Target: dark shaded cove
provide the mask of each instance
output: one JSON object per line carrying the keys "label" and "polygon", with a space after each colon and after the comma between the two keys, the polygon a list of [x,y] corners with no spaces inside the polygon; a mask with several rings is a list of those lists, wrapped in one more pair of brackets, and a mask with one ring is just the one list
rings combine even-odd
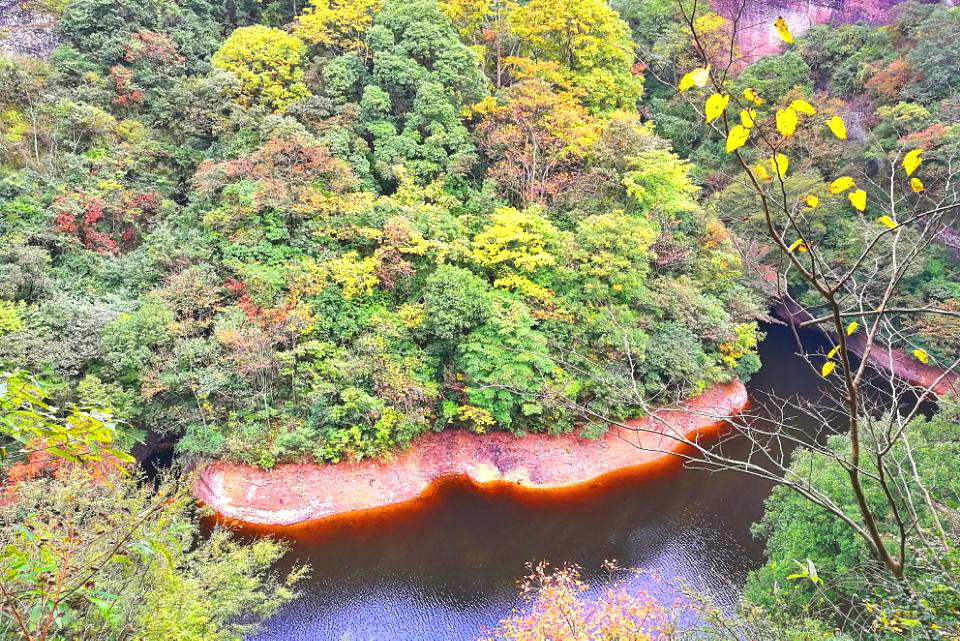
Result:
{"label": "dark shaded cove", "polygon": [[[696,587],[712,589],[722,601],[731,604],[746,573],[760,561],[763,546],[750,535],[750,525],[759,518],[771,484],[742,474],[684,469],[656,479],[640,479],[593,492],[556,499],[519,499],[505,491],[480,491],[466,481],[452,481],[409,509],[382,519],[365,519],[317,528],[293,544],[284,565],[307,561],[313,568],[312,577],[304,586],[304,595],[266,624],[257,641],[338,640],[347,634],[354,641],[456,641],[476,638],[514,608],[522,606],[515,587],[528,562],[546,560],[553,564],[577,563],[598,587],[610,579],[600,568],[605,560],[617,560],[622,566],[643,568],[669,579],[681,579]],[[820,380],[795,353],[794,337],[786,327],[770,325],[760,349],[763,367],[748,385],[756,407],[762,405],[764,393],[774,390],[781,396],[817,397]],[[667,603],[675,596],[668,587],[644,577],[631,580]],[[823,348],[816,334],[809,334],[807,349]]]}

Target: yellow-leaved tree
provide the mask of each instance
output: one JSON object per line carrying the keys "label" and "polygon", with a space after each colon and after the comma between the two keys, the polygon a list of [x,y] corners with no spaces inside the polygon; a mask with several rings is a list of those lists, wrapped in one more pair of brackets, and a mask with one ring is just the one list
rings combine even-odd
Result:
{"label": "yellow-leaved tree", "polygon": [[532,0],[522,4],[511,4],[507,17],[509,28],[518,43],[519,56],[513,56],[512,64],[524,75],[539,75],[539,70],[557,69],[559,75],[579,94],[584,105],[594,112],[607,112],[617,109],[633,109],[643,92],[643,76],[636,73],[634,50],[629,27],[604,0]]}
{"label": "yellow-leaved tree", "polygon": [[215,67],[232,73],[241,81],[243,99],[249,104],[262,104],[277,112],[283,112],[288,105],[310,95],[304,80],[304,74],[301,64],[307,51],[305,44],[297,37],[278,29],[259,25],[237,28],[213,56],[210,63]]}
{"label": "yellow-leaved tree", "polygon": [[561,233],[543,214],[539,207],[533,206],[523,210],[507,207],[498,209],[491,215],[491,223],[475,236],[471,244],[471,257],[478,266],[490,270],[494,276],[494,286],[517,292],[528,298],[548,305],[555,296],[537,277],[541,269],[554,265],[561,240]]}
{"label": "yellow-leaved tree", "polygon": [[358,50],[364,47],[364,36],[380,4],[379,0],[311,0],[310,4],[298,18],[294,30],[294,34],[310,44],[338,50]]}

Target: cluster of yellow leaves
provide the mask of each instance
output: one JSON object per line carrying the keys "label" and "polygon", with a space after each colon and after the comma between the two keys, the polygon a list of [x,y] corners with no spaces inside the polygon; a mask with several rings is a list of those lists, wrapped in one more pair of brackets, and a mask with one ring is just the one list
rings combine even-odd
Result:
{"label": "cluster of yellow leaves", "polygon": [[[833,180],[828,186],[828,192],[831,194],[840,194],[852,189],[857,185],[851,176],[842,176]],[[863,189],[855,188],[847,194],[848,199],[852,206],[860,212],[864,212],[866,208],[867,194]]]}
{"label": "cluster of yellow leaves", "polygon": [[[800,122],[800,115],[815,116],[817,109],[805,99],[795,99],[786,107],[776,109],[775,120],[777,131],[785,138],[790,138],[795,134]],[[731,153],[745,145],[757,120],[757,112],[751,106],[741,110],[739,124],[729,127],[726,140],[726,152]],[[867,204],[867,193],[858,187],[851,176],[842,176],[829,183],[828,190],[830,194],[840,194],[849,191],[847,197],[851,205],[859,212],[865,212]],[[904,156],[903,167],[910,180],[911,189],[917,194],[926,188],[920,179],[912,176],[922,163],[922,149],[914,149]],[[729,96],[714,92],[706,101],[704,108],[705,121],[709,124],[724,114],[729,102]],[[679,89],[681,93],[692,87],[703,87],[709,79],[709,66],[691,71],[682,78]],[[837,139],[847,140],[846,126],[842,118],[836,114],[823,122]],[[789,165],[789,159],[782,153],[777,153],[769,160],[774,174],[783,179]],[[793,44],[793,38],[784,19],[780,16],[774,24],[781,38],[788,44]],[[773,177],[764,165],[758,163],[753,166],[753,176],[765,182]],[[753,88],[743,90],[744,99],[756,106],[762,105],[763,101]],[[892,230],[899,224],[889,216],[883,215],[876,220]],[[804,204],[813,209],[819,207],[819,198],[808,194],[804,199]],[[787,251],[806,252],[809,248],[800,240],[796,240]]]}
{"label": "cluster of yellow leaves", "polygon": [[438,6],[456,27],[461,36],[465,39],[475,37],[480,33],[483,23],[490,15],[493,9],[491,0],[438,0]]}
{"label": "cluster of yellow leaves", "polygon": [[503,2],[506,23],[519,44],[516,55],[535,61],[555,63],[558,70],[568,83],[578,89],[584,105],[594,113],[605,113],[615,109],[631,108],[642,95],[643,83],[642,75],[631,73],[635,61],[629,27],[605,0],[527,0],[523,2]]}
{"label": "cluster of yellow leaves", "polygon": [[808,101],[801,99],[797,99],[792,101],[788,107],[778,109],[776,113],[776,125],[778,130],[783,137],[788,138],[793,136],[799,123],[799,113],[808,116],[812,116],[816,114],[816,110]]}
{"label": "cluster of yellow leaves", "polygon": [[[748,107],[740,111],[740,124],[736,125],[730,129],[727,136],[725,149],[726,153],[731,153],[745,144],[749,137],[751,129],[757,124],[757,113],[755,109]],[[755,106],[762,106],[763,101],[753,88],[748,88],[743,91],[743,97]],[[762,166],[758,165],[755,169],[758,178],[769,181],[770,177]]]}
{"label": "cluster of yellow leaves", "polygon": [[[919,167],[922,162],[922,149],[914,149],[906,154],[903,161],[903,166],[908,177],[910,177]],[[911,177],[910,182],[911,189],[917,194],[925,190],[925,186],[919,178]]]}
{"label": "cluster of yellow leaves", "polygon": [[351,192],[342,194],[314,187],[310,187],[297,195],[297,199],[290,207],[290,211],[311,218],[327,219],[334,215],[344,215],[357,214],[372,207],[374,199],[374,194],[367,192]]}
{"label": "cluster of yellow leaves", "polygon": [[[905,173],[909,178],[919,168],[922,162],[923,149],[915,149],[908,152],[904,157],[902,163]],[[896,229],[900,224],[888,215],[881,215],[876,221],[890,229]],[[914,192],[919,193],[926,189],[920,178],[912,177],[910,181],[911,188]],[[851,194],[851,203],[853,201]]]}
{"label": "cluster of yellow leaves", "polygon": [[25,311],[25,304],[22,302],[16,303],[0,299],[0,336],[9,333],[17,332],[23,330],[23,323],[20,315]]}
{"label": "cluster of yellow leaves", "polygon": [[541,267],[553,265],[557,260],[547,249],[547,238],[554,230],[553,226],[533,208],[522,211],[511,207],[505,207],[496,210],[491,217],[492,224],[479,233],[472,241],[472,258],[480,267],[493,267],[508,264],[524,272],[530,273]]}
{"label": "cluster of yellow leaves", "polygon": [[[518,274],[509,274],[494,279],[493,286],[498,288],[516,292],[527,298],[539,301],[543,303],[550,303],[555,297],[554,292],[547,288],[535,283],[525,276]],[[623,287],[615,284],[611,287],[616,291],[620,291]]]}
{"label": "cluster of yellow leaves", "polygon": [[495,273],[494,285],[500,288],[518,292],[530,298],[548,302],[555,296],[551,291],[533,282],[529,276],[541,268],[556,264],[556,258],[549,250],[548,245],[558,237],[559,231],[534,207],[523,210],[507,207],[496,210],[491,217],[491,224],[475,236],[471,243],[471,257],[478,266],[490,269]]}
{"label": "cluster of yellow leaves", "polygon": [[750,102],[757,106],[763,106],[763,101],[756,92],[755,89],[748,87],[742,93],[743,97]]}
{"label": "cluster of yellow leaves", "polygon": [[376,260],[372,257],[361,258],[358,252],[350,251],[336,258],[320,262],[316,262],[311,259],[304,260],[298,267],[300,273],[296,275],[294,289],[305,295],[314,295],[323,291],[331,281],[340,287],[343,297],[347,299],[372,295],[379,281],[375,273],[377,266]]}
{"label": "cluster of yellow leaves", "polygon": [[457,409],[457,416],[460,421],[469,426],[469,429],[475,433],[482,434],[490,427],[494,426],[496,422],[491,413],[485,409],[470,405],[460,405]]}
{"label": "cluster of yellow leaves", "polygon": [[10,143],[17,143],[21,141],[27,133],[31,131],[30,122],[18,111],[14,109],[5,109],[0,112],[0,139]]}
{"label": "cluster of yellow leaves", "polygon": [[722,355],[723,362],[732,367],[747,354],[752,352],[758,344],[756,323],[741,323],[734,328],[737,336],[736,340],[724,342],[719,345],[719,349]]}
{"label": "cluster of yellow leaves", "polygon": [[[826,355],[827,360],[821,368],[821,374],[825,379],[834,370],[836,365],[833,359],[839,350],[839,345],[833,347]],[[859,327],[859,323],[855,321],[851,321],[847,326],[845,331],[847,336],[851,336]]]}

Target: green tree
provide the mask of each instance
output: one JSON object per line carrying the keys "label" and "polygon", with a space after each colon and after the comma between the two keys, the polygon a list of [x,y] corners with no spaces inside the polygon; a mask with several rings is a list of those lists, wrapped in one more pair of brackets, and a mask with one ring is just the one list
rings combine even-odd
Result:
{"label": "green tree", "polygon": [[486,412],[495,420],[498,428],[515,432],[548,430],[557,433],[572,426],[572,421],[555,398],[554,386],[563,390],[564,374],[550,357],[546,337],[535,329],[532,317],[524,305],[512,297],[502,296],[494,303],[492,313],[488,321],[469,334],[458,347],[456,361],[464,376],[464,395],[469,404]]}
{"label": "green tree", "polygon": [[[917,564],[907,582],[889,581],[870,569],[872,554],[862,540],[830,513],[785,488],[776,488],[767,502],[763,518],[753,530],[766,541],[766,564],[748,577],[745,596],[773,612],[782,623],[810,613],[830,621],[839,614],[828,604],[840,601],[852,604],[873,622],[874,630],[869,638],[885,639],[899,627],[909,638],[920,638],[933,627],[948,635],[960,630],[956,609],[960,596],[960,577],[957,573],[955,540],[943,538],[952,503],[960,488],[954,471],[960,456],[957,440],[960,430],[956,408],[947,406],[932,418],[914,418],[906,427],[907,447],[902,443],[889,452],[888,471],[904,464],[912,470],[909,474],[878,475],[866,481],[865,494],[892,549],[897,543],[897,518],[914,518],[921,536],[915,541]],[[812,487],[821,488],[833,503],[855,513],[856,501],[841,462],[849,452],[849,445],[843,437],[833,437],[826,452],[800,450],[794,457],[791,470]],[[788,579],[807,560],[813,564],[825,585],[800,578]],[[881,481],[893,487],[900,499],[892,505],[885,500]],[[872,438],[863,445],[872,452],[879,446]]]}
{"label": "green tree", "polygon": [[462,120],[461,113],[464,107],[482,98],[487,89],[477,54],[461,42],[451,22],[432,0],[386,0],[367,33],[366,42],[372,61],[372,82],[364,88],[360,104],[362,120],[373,151],[373,167],[384,186],[393,189],[399,179],[396,167],[402,165],[418,180],[428,180],[447,173],[457,175],[466,174],[475,162],[475,150],[469,133]]}
{"label": "green tree", "polygon": [[269,570],[285,549],[268,538],[245,546],[221,529],[201,538],[193,501],[186,486],[164,481],[157,490],[134,477],[118,477],[94,483],[88,474],[78,469],[58,480],[45,479],[22,482],[17,487],[16,500],[0,506],[0,576],[2,580],[0,634],[25,641],[43,641],[67,638],[98,640],[197,640],[236,641],[255,630],[257,624],[295,596],[294,586],[304,573],[300,568],[282,578]]}
{"label": "green tree", "polygon": [[133,43],[135,34],[162,34],[170,38],[178,54],[184,56],[191,71],[200,72],[207,68],[210,54],[214,52],[222,36],[222,26],[217,23],[210,3],[205,0],[189,0],[182,2],[171,2],[167,0],[69,0],[65,4],[57,26],[69,45],[98,63],[104,68],[108,68],[126,59],[128,47]]}
{"label": "green tree", "polygon": [[775,103],[782,102],[789,92],[795,89],[808,96],[812,94],[813,86],[810,67],[802,57],[793,50],[777,56],[764,57],[745,68],[735,79],[736,88],[741,90],[752,87],[766,102]]}

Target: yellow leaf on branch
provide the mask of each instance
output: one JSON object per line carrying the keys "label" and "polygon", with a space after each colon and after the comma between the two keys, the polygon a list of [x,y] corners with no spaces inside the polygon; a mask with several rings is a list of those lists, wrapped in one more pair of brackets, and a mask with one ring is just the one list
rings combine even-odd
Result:
{"label": "yellow leaf on branch", "polygon": [[846,128],[843,120],[839,115],[835,115],[824,122],[827,127],[828,127],[835,137],[841,140],[847,140],[847,135]]}
{"label": "yellow leaf on branch", "polygon": [[783,153],[779,153],[770,159],[773,170],[775,174],[782,178],[785,176],[789,166],[789,159]]}
{"label": "yellow leaf on branch", "polygon": [[921,154],[923,153],[923,149],[914,149],[906,154],[903,160],[903,166],[907,175],[910,176],[915,172],[922,162]]}
{"label": "yellow leaf on branch", "polygon": [[750,130],[742,125],[736,125],[729,130],[726,142],[726,153],[730,153],[743,146],[746,142],[749,136]]}
{"label": "yellow leaf on branch", "polygon": [[801,99],[796,99],[791,102],[790,107],[797,112],[810,116],[816,115],[816,110],[808,101]]}
{"label": "yellow leaf on branch", "polygon": [[763,100],[759,96],[754,89],[747,87],[742,93],[743,97],[750,102],[757,106],[761,106],[763,104]]}
{"label": "yellow leaf on branch", "polygon": [[863,189],[858,189],[848,194],[849,201],[858,211],[863,212],[866,206],[866,193]]}
{"label": "yellow leaf on branch", "polygon": [[749,108],[741,110],[740,115],[741,124],[746,128],[751,128],[755,125],[756,119],[756,112],[753,108]]}
{"label": "yellow leaf on branch", "polygon": [[807,253],[808,249],[801,239],[797,239],[788,247],[788,252],[793,253],[791,252],[797,251],[800,253]]}
{"label": "yellow leaf on branch", "polygon": [[895,229],[899,224],[890,217],[886,215],[883,215],[876,220],[880,223],[891,229]]}
{"label": "yellow leaf on branch", "polygon": [[682,77],[678,87],[679,93],[683,93],[692,87],[702,88],[707,84],[709,77],[710,66],[695,69],[689,72]]}
{"label": "yellow leaf on branch", "polygon": [[835,368],[836,364],[832,361],[828,361],[821,367],[821,373],[822,377],[826,378]]}
{"label": "yellow leaf on branch", "polygon": [[754,171],[757,177],[762,180],[766,181],[771,179],[772,177],[767,170],[765,165],[759,163],[754,166]]}
{"label": "yellow leaf on branch", "polygon": [[851,321],[848,325],[846,329],[846,334],[849,336],[853,334],[859,327],[859,323],[855,321]]}
{"label": "yellow leaf on branch", "polygon": [[928,353],[924,350],[919,348],[912,351],[913,355],[923,364],[928,364],[929,358]]}
{"label": "yellow leaf on branch", "polygon": [[839,194],[849,189],[854,186],[854,178],[847,176],[841,176],[830,183],[828,187],[829,194]]}
{"label": "yellow leaf on branch", "polygon": [[828,353],[826,358],[831,359],[835,356],[839,349],[839,346],[835,346]]}
{"label": "yellow leaf on branch", "polygon": [[776,115],[776,125],[778,130],[784,137],[789,138],[795,133],[798,122],[797,112],[793,108],[789,107],[785,109],[778,109]]}
{"label": "yellow leaf on branch", "polygon": [[804,199],[804,203],[811,208],[817,208],[820,202],[818,197],[814,195],[807,195]]}
{"label": "yellow leaf on branch", "polygon": [[705,104],[705,116],[707,124],[712,122],[722,115],[729,101],[729,96],[724,95],[717,93],[713,93],[707,100]]}
{"label": "yellow leaf on branch", "polygon": [[911,188],[914,192],[919,193],[925,190],[925,186],[921,180],[913,176],[910,181]]}
{"label": "yellow leaf on branch", "polygon": [[783,17],[778,17],[774,24],[781,39],[788,44],[793,44],[794,40],[786,22]]}

